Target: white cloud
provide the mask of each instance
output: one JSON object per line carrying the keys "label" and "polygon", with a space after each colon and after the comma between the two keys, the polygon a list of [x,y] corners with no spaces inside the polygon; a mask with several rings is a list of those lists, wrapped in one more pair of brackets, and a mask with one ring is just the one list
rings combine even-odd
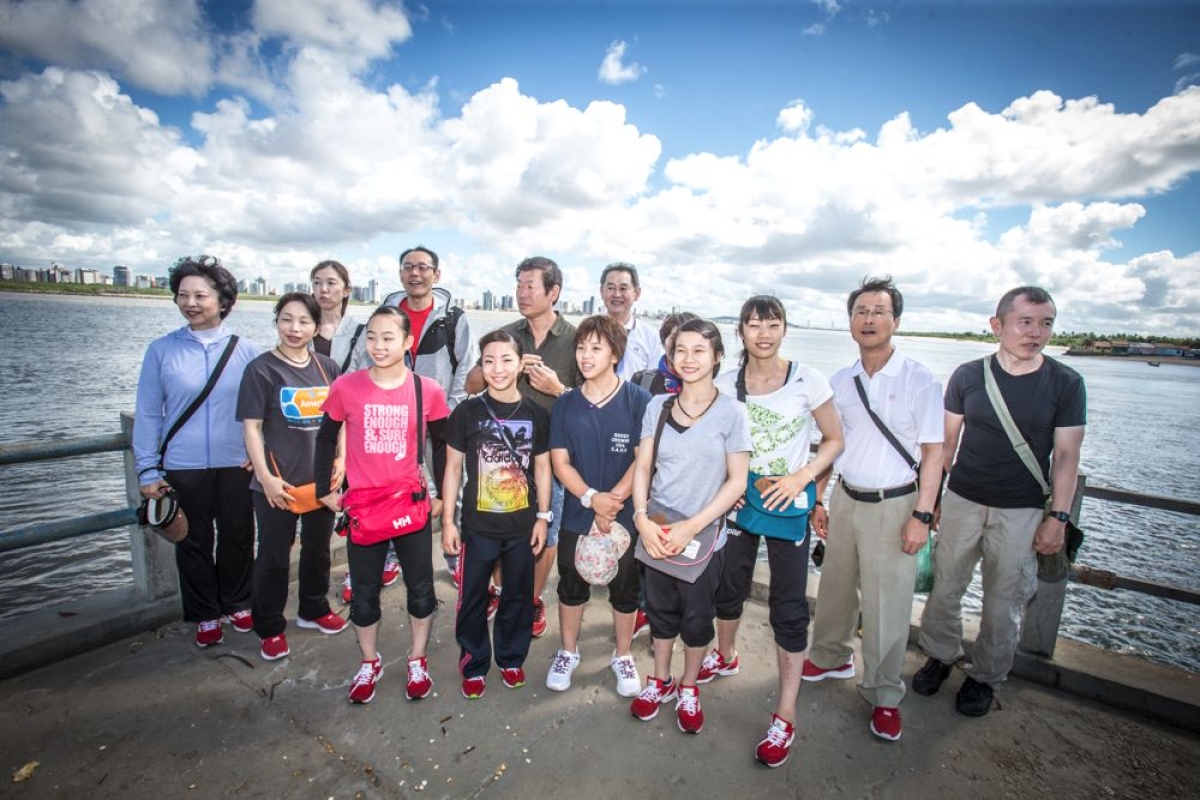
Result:
{"label": "white cloud", "polygon": [[810,0],[816,5],[822,9],[828,16],[832,17],[838,14],[842,9],[841,3],[837,0]]}
{"label": "white cloud", "polygon": [[787,133],[798,134],[806,134],[813,118],[813,112],[804,104],[803,100],[798,99],[793,101],[780,111],[777,117],[776,124]]}
{"label": "white cloud", "polygon": [[602,82],[613,85],[635,81],[648,70],[637,62],[623,63],[628,44],[624,41],[618,40],[610,44],[598,71],[598,77]]}
{"label": "white cloud", "polygon": [[802,35],[816,37],[823,35],[825,31],[825,25],[820,23],[813,23],[807,27],[802,31]]}
{"label": "white cloud", "polygon": [[1173,64],[1173,69],[1177,71],[1187,68],[1200,63],[1200,55],[1187,52],[1177,56]]}
{"label": "white cloud", "polygon": [[412,37],[412,28],[400,4],[375,0],[306,0],[302,3],[285,0],[256,0],[253,15],[255,28],[265,36],[282,36],[295,47],[317,47],[361,65],[372,59],[388,56],[394,44],[403,42]]}
{"label": "white cloud", "polygon": [[878,27],[887,24],[890,20],[890,15],[885,11],[868,10],[866,13],[866,19],[868,27]]}

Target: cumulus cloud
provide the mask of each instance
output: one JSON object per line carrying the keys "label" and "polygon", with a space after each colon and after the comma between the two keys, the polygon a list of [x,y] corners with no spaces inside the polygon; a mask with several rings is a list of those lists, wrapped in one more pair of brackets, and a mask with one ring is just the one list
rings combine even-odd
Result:
{"label": "cumulus cloud", "polygon": [[779,112],[776,122],[779,127],[786,132],[794,134],[806,134],[813,117],[813,112],[804,104],[803,100],[795,100]]}
{"label": "cumulus cloud", "polygon": [[807,27],[802,31],[802,35],[814,37],[818,37],[824,34],[825,30],[825,25],[820,23],[813,23]]}
{"label": "cumulus cloud", "polygon": [[839,13],[842,9],[841,2],[838,0],[810,0],[816,5],[824,11],[828,16],[832,17]]}
{"label": "cumulus cloud", "polygon": [[610,44],[598,71],[598,77],[602,82],[613,85],[635,81],[648,70],[637,62],[623,63],[628,44],[624,41],[618,40]]}
{"label": "cumulus cloud", "polygon": [[308,0],[298,3],[287,0],[257,0],[254,6],[254,27],[264,35],[284,37],[291,45],[299,47],[313,46],[361,64],[373,59],[388,56],[394,44],[408,40],[412,35],[412,28],[400,4],[370,0]]}

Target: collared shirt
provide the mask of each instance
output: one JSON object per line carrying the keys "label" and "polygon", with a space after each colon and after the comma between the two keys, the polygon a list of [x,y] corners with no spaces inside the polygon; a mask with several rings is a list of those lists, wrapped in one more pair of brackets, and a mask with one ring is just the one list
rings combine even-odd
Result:
{"label": "collared shirt", "polygon": [[944,442],[944,423],[941,385],[925,366],[896,350],[883,368],[872,377],[867,376],[860,361],[837,372],[831,380],[835,402],[845,434],[845,449],[835,462],[842,479],[855,488],[868,489],[890,488],[910,483],[918,477],[870,418],[855,386],[854,377],[860,377],[872,409],[916,461],[921,462],[920,444]]}
{"label": "collared shirt", "polygon": [[625,352],[616,370],[618,376],[628,381],[637,371],[656,368],[664,352],[657,329],[631,314],[629,321],[625,326],[627,340]]}
{"label": "collared shirt", "polygon": [[[502,327],[522,343],[523,353],[539,355],[546,366],[554,370],[562,384],[569,389],[580,385],[583,381],[576,362],[574,338],[577,328],[556,311],[556,321],[551,327],[540,347],[535,347],[534,336],[528,320],[524,318]],[[536,402],[549,412],[558,397],[543,393],[533,388],[523,374],[518,380],[517,385],[522,397]]]}

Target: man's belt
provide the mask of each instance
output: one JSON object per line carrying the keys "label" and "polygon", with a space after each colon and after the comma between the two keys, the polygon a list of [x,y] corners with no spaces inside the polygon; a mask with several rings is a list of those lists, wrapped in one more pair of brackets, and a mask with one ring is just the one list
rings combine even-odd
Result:
{"label": "man's belt", "polygon": [[905,496],[917,491],[917,485],[915,481],[905,485],[881,490],[856,490],[841,480],[841,487],[848,496],[857,501],[868,503],[878,503],[884,500]]}

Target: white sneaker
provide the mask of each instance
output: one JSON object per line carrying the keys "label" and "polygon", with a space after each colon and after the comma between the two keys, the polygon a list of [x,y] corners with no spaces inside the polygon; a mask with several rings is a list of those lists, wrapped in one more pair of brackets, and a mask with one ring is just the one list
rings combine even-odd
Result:
{"label": "white sneaker", "polygon": [[632,654],[618,657],[614,651],[611,661],[611,668],[617,679],[617,694],[622,697],[634,697],[638,695],[641,689],[640,679]]}
{"label": "white sneaker", "polygon": [[571,677],[580,662],[580,656],[578,652],[573,653],[560,649],[556,654],[548,673],[546,681],[547,688],[554,691],[565,691],[569,689],[571,684]]}

